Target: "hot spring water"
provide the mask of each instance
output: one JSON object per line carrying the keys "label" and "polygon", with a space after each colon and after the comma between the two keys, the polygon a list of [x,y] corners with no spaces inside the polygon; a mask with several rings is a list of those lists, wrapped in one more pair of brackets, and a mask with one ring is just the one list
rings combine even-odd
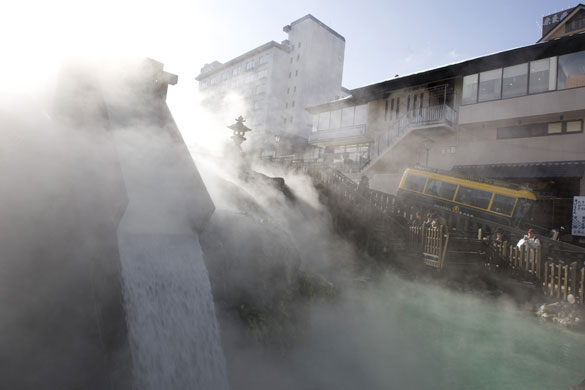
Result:
{"label": "hot spring water", "polygon": [[198,240],[193,236],[169,235],[127,234],[121,233],[119,237],[126,310],[136,389],[147,390],[169,389],[225,390],[229,388],[218,326],[216,320],[210,284]]}

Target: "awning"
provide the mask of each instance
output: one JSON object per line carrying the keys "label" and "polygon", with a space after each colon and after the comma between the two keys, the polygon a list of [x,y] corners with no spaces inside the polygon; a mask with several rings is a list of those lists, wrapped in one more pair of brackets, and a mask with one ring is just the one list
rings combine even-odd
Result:
{"label": "awning", "polygon": [[569,177],[583,177],[585,173],[585,161],[555,161],[553,162],[518,163],[504,164],[470,165],[458,165],[453,167],[453,171],[469,176],[480,177],[486,177],[498,179],[507,178],[538,178]]}

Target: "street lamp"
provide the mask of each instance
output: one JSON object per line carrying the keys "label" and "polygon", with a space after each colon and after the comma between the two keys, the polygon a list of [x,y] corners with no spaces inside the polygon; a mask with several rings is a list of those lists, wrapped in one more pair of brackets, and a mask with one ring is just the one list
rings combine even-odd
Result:
{"label": "street lamp", "polygon": [[429,138],[425,138],[424,141],[424,146],[426,153],[426,164],[425,164],[428,168],[429,158],[429,152],[434,141],[433,140]]}

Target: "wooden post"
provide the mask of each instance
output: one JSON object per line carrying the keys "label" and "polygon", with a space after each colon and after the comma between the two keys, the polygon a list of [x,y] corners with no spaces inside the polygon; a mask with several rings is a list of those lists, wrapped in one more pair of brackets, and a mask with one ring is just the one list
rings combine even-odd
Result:
{"label": "wooden post", "polygon": [[448,246],[449,238],[449,233],[446,233],[445,242],[443,248],[443,249],[440,260],[440,268],[438,269],[442,270],[444,265],[446,254]]}
{"label": "wooden post", "polygon": [[569,267],[568,265],[564,265],[563,267],[565,270],[565,279],[563,285],[563,301],[566,301],[567,299],[567,290],[569,278]]}
{"label": "wooden post", "polygon": [[523,262],[524,255],[526,250],[525,246],[523,246],[519,248],[519,254],[517,268],[521,270],[522,270]]}
{"label": "wooden post", "polygon": [[554,282],[555,278],[555,264],[553,263],[554,264],[550,264],[551,271],[550,272],[550,296],[553,296],[554,292],[554,288],[555,286]]}
{"label": "wooden post", "polygon": [[536,249],[536,276],[537,280],[540,280],[541,274],[541,249],[542,248],[538,247]]}
{"label": "wooden post", "polygon": [[544,281],[543,285],[545,288],[545,293],[546,295],[546,291],[549,287],[548,283],[549,279],[548,280],[549,272],[549,266],[548,262],[545,262],[545,268],[544,273],[545,271],[544,277]]}
{"label": "wooden post", "polygon": [[580,276],[581,276],[580,280],[579,297],[581,305],[585,305],[584,300],[585,280],[585,268],[584,266],[581,270]]}
{"label": "wooden post", "polygon": [[482,240],[483,236],[482,232],[482,228],[480,227],[477,231],[477,238],[478,240]]}
{"label": "wooden post", "polygon": [[557,264],[557,274],[558,282],[557,286],[556,293],[557,298],[560,298],[561,294],[562,275],[562,266],[561,264]]}
{"label": "wooden post", "polygon": [[577,270],[577,262],[573,262],[570,266],[570,293],[577,298]]}

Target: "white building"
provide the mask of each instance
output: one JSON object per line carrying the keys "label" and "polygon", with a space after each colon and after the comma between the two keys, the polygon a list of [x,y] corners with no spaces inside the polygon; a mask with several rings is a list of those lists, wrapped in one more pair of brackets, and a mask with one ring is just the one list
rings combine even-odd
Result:
{"label": "white building", "polygon": [[199,83],[199,90],[205,94],[204,103],[208,109],[221,113],[225,108],[225,97],[230,92],[235,92],[244,98],[246,108],[242,115],[247,119],[246,125],[255,131],[249,136],[256,149],[274,141],[274,135],[306,139],[311,132],[312,118],[304,108],[332,100],[346,95],[341,86],[343,69],[345,42],[345,38],[309,14],[284,27],[283,31],[287,33],[288,39],[279,43],[271,41],[224,63],[215,61],[204,66],[196,79]]}

